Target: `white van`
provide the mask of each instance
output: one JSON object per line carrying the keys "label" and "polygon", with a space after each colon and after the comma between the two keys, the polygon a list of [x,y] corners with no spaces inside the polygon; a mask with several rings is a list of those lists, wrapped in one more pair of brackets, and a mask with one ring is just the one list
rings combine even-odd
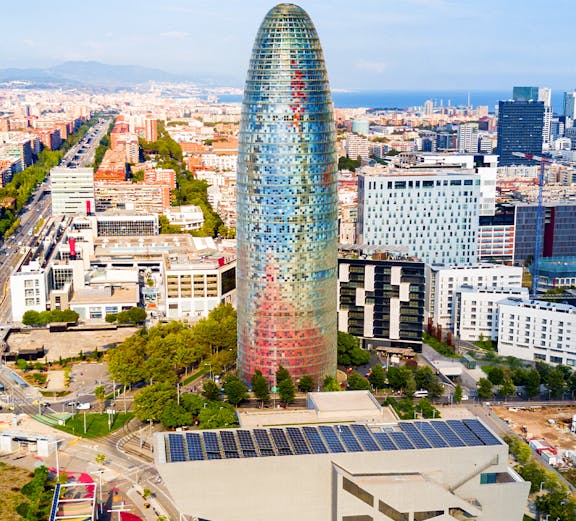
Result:
{"label": "white van", "polygon": [[419,398],[423,398],[428,397],[428,391],[426,390],[422,390],[422,389],[414,392],[414,397]]}

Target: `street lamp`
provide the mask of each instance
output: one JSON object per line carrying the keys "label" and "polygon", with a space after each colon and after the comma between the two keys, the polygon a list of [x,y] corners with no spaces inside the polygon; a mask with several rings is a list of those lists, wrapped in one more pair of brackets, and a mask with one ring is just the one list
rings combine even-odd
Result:
{"label": "street lamp", "polygon": [[60,472],[59,459],[59,454],[58,445],[59,443],[65,441],[62,439],[58,440],[55,440],[47,441],[47,445],[53,444],[54,443],[56,447],[55,455],[56,465],[56,472],[57,480],[58,480]]}
{"label": "street lamp", "polygon": [[211,380],[213,379],[212,376],[212,364],[207,362],[204,363],[205,366],[209,366],[209,376]]}
{"label": "street lamp", "polygon": [[[104,471],[103,469],[100,469],[95,472],[98,473],[99,479],[99,520],[101,516],[103,511],[103,505],[102,484],[102,475]],[[93,474],[95,473],[90,473]]]}

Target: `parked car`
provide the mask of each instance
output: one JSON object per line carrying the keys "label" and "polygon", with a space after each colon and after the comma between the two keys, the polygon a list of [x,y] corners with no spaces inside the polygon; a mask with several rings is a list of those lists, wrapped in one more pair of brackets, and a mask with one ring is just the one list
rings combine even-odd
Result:
{"label": "parked car", "polygon": [[87,402],[83,402],[85,403],[79,403],[76,405],[76,409],[79,410],[88,410],[91,408],[91,404]]}

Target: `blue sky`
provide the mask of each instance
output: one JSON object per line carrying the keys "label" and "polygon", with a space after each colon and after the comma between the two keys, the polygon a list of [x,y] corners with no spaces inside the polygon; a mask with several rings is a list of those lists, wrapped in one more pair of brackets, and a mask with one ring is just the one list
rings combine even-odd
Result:
{"label": "blue sky", "polygon": [[[552,0],[548,3],[524,0],[303,0],[299,4],[308,12],[317,27],[323,46],[332,87],[340,89],[393,90],[484,89],[511,89],[512,85],[532,84],[567,90],[576,88],[576,42],[570,25],[576,17],[576,2],[572,0]],[[0,67],[44,67],[70,60],[94,60],[112,64],[143,65],[186,74],[200,79],[213,78],[242,87],[253,40],[260,22],[274,2],[258,0],[116,0],[47,2],[43,0],[7,1],[2,7],[0,41]]]}

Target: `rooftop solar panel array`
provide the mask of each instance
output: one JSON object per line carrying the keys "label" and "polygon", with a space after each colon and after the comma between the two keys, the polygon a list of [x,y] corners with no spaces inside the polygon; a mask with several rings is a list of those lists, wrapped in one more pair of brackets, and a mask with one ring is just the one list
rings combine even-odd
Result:
{"label": "rooftop solar panel array", "polygon": [[247,429],[177,433],[167,433],[165,437],[166,457],[168,462],[175,462],[256,457],[374,451],[409,450],[435,448],[500,445],[502,442],[495,436],[477,419],[441,420],[407,422],[399,422],[397,426],[382,426],[354,424],[260,428],[252,430]]}

